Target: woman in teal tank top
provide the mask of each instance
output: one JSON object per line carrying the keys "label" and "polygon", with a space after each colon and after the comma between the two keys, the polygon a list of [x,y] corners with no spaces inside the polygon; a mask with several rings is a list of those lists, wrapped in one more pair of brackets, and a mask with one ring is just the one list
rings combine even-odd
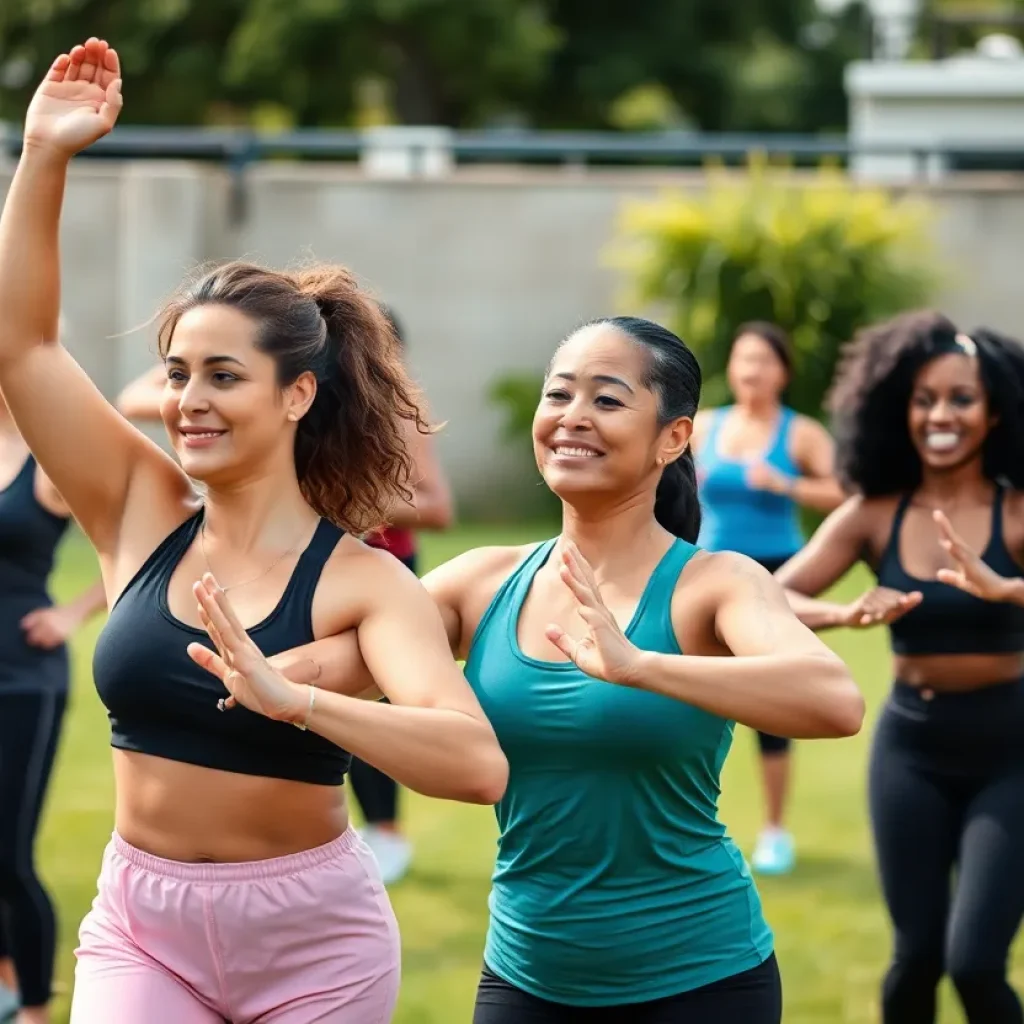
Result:
{"label": "woman in teal tank top", "polygon": [[[648,320],[619,318],[588,323],[561,345],[552,361],[534,423],[535,455],[545,482],[563,501],[563,532],[541,546],[476,549],[425,576],[457,657],[466,658],[466,673],[511,765],[508,788],[496,808],[500,834],[475,1024],[599,1024],[628,1018],[632,1024],[780,1024],[781,988],[770,930],[745,861],[717,817],[719,779],[736,721],[777,734],[811,738],[853,735],[861,726],[864,704],[844,664],[796,618],[771,575],[744,555],[700,551],[696,546],[700,514],[689,442],[700,391],[700,371],[692,354],[675,335]],[[304,651],[321,665],[321,684],[353,694],[373,693],[353,635],[319,642]]]}
{"label": "woman in teal tank top", "polygon": [[[701,411],[695,418],[692,445],[695,451],[703,515],[699,543],[710,551],[735,551],[749,556],[773,573],[801,549],[805,541],[800,520],[801,506],[830,513],[845,497],[834,475],[835,444],[822,424],[783,405],[783,396],[793,371],[789,337],[773,323],[751,322],[738,327],[729,350],[726,374],[735,405]],[[761,874],[785,874],[795,865],[795,846],[783,824],[791,774],[790,738],[757,731],[766,804],[766,822],[753,853],[752,867]]]}

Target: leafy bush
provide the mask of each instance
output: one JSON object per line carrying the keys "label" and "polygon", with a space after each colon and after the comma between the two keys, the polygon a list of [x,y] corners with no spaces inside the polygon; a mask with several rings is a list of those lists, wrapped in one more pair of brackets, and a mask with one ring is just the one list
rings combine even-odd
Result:
{"label": "leafy bush", "polygon": [[746,320],[773,320],[791,333],[796,368],[788,399],[800,411],[817,416],[834,371],[839,347],[860,327],[928,301],[940,274],[931,254],[927,232],[929,209],[923,202],[855,184],[841,170],[823,169],[809,179],[755,158],[745,174],[713,169],[708,175],[707,188],[699,193],[668,192],[655,199],[627,203],[611,257],[628,275],[630,304],[633,309],[657,306],[665,322],[694,348],[705,375],[704,405],[720,404],[728,399],[724,374],[728,345],[737,327]]}

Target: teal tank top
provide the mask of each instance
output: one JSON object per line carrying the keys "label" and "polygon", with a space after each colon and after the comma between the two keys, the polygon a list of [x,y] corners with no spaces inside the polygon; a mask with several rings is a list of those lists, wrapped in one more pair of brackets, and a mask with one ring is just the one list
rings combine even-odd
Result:
{"label": "teal tank top", "polygon": [[[734,723],[670,698],[593,679],[569,663],[538,660],[523,654],[516,639],[519,614],[534,577],[553,551],[555,540],[542,543],[499,589],[477,628],[464,669],[511,765],[508,787],[496,810],[500,834],[484,960],[493,973],[530,994],[553,1002],[590,1008],[642,1002],[686,992],[753,968],[768,958],[774,945],[748,867],[717,817],[720,771],[731,744]],[[653,573],[625,634],[641,649],[680,655],[670,615],[671,599],[681,571],[697,549],[677,539]]]}
{"label": "teal tank top", "polygon": [[[769,561],[786,560],[800,550],[804,542],[798,505],[789,497],[748,487],[746,477],[750,462],[724,457],[717,451],[721,428],[732,406],[713,411],[709,430],[696,461],[697,476],[703,517],[698,544],[712,551],[735,551],[758,560]],[[776,432],[764,458],[765,463],[787,476],[797,476],[801,473],[788,452],[789,440],[796,413],[783,406]]]}

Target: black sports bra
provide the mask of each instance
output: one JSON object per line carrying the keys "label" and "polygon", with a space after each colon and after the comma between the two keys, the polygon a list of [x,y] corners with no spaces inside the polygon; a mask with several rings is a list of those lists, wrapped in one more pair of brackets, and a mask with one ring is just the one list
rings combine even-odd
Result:
{"label": "black sports bra", "polygon": [[[990,602],[938,581],[914,578],[903,569],[899,554],[899,541],[903,520],[912,497],[908,495],[901,500],[894,518],[889,540],[877,569],[878,585],[906,592],[919,591],[923,598],[917,607],[889,626],[893,653],[903,655],[958,654],[994,654],[1024,652],[1024,607],[1015,604]],[[984,563],[1005,578],[1024,578],[1024,572],[1007,550],[1003,536],[1003,487],[997,487],[992,510],[991,536],[982,557]]]}
{"label": "black sports bra", "polygon": [[[203,519],[202,510],[171,533],[150,556],[117,600],[95,647],[93,666],[95,685],[107,709],[112,727],[112,746],[205,767],[251,775],[329,785],[342,784],[352,756],[320,736],[269,719],[238,706],[223,714],[216,703],[227,694],[221,682],[193,662],[187,653],[188,643],[197,642],[213,647],[206,633],[173,617],[167,603],[167,586],[176,567],[194,539]],[[322,569],[344,531],[322,519],[309,545],[301,555],[281,599],[270,615],[247,632],[263,653],[270,656],[314,641],[311,606]]]}

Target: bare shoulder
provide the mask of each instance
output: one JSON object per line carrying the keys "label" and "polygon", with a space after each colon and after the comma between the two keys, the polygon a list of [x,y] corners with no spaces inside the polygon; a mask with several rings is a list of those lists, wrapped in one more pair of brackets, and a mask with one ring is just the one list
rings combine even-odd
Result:
{"label": "bare shoulder", "polygon": [[827,428],[818,420],[805,414],[799,413],[795,417],[793,423],[793,432],[794,442],[799,445],[820,444],[833,445],[833,437]]}
{"label": "bare shoulder", "polygon": [[713,552],[701,550],[694,555],[681,574],[677,589],[686,588],[689,595],[694,596],[696,591],[716,603],[741,591],[749,593],[762,590],[767,594],[778,594],[780,599],[785,600],[782,590],[772,574],[752,558],[736,552],[727,551]]}
{"label": "bare shoulder", "polygon": [[444,594],[450,597],[458,597],[460,604],[486,594],[487,602],[514,571],[537,548],[536,544],[510,546],[492,546],[476,548],[464,552],[428,573],[424,578],[424,584],[432,594]]}

